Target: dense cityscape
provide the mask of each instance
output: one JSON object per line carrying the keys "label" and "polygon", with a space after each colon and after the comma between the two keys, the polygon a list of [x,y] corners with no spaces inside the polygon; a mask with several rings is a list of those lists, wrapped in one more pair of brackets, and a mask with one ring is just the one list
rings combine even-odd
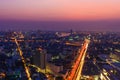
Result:
{"label": "dense cityscape", "polygon": [[120,80],[120,0],[0,0],[0,80]]}
{"label": "dense cityscape", "polygon": [[16,31],[1,31],[0,34],[0,80],[119,80],[120,78],[120,37],[119,32],[102,32],[82,31],[72,31],[74,30],[66,31],[43,31],[37,30],[39,31],[30,31],[26,32]]}

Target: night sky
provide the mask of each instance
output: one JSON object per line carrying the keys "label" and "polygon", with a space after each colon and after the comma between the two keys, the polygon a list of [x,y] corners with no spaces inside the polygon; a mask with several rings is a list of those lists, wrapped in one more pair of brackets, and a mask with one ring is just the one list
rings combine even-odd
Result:
{"label": "night sky", "polygon": [[120,0],[0,0],[0,30],[39,30],[37,29],[46,30],[53,30],[64,31],[72,29],[75,30],[79,31],[83,30],[88,31],[120,31]]}

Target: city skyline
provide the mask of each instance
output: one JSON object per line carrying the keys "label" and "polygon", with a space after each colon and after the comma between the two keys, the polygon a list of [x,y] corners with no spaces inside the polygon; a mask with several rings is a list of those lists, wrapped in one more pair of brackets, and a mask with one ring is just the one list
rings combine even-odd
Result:
{"label": "city skyline", "polygon": [[120,0],[0,0],[0,80],[119,80],[120,78]]}
{"label": "city skyline", "polygon": [[38,22],[34,21],[13,21],[7,20],[9,21],[0,21],[0,30],[5,31],[11,30],[15,31],[13,30],[18,31],[32,31],[36,30],[47,31],[70,31],[72,29],[74,31],[101,31],[99,32],[103,31],[106,32],[104,31],[111,32],[120,32],[120,20],[104,21],[36,21]]}

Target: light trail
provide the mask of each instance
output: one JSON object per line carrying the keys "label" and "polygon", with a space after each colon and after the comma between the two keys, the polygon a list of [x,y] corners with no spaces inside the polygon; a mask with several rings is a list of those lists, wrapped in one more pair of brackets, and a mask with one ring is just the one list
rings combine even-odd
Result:
{"label": "light trail", "polygon": [[76,75],[73,80],[80,80],[81,75],[84,63],[85,55],[86,57],[86,52],[88,47],[88,43],[85,43],[84,52],[83,50],[83,55],[79,64],[77,71],[75,75]]}
{"label": "light trail", "polygon": [[[79,55],[76,61],[75,62],[75,63],[69,75],[68,76],[65,80],[79,80],[81,76],[82,68],[83,68],[84,60],[88,46],[89,42],[89,40],[85,39],[84,43],[80,51],[79,50]],[[79,78],[78,76],[79,74]]]}
{"label": "light trail", "polygon": [[26,65],[25,60],[23,56],[23,54],[18,43],[17,39],[15,37],[15,42],[17,46],[21,59],[24,66],[25,70],[28,80],[32,80],[30,76],[29,70],[27,66]]}
{"label": "light trail", "polygon": [[85,49],[84,53],[79,66],[80,68],[79,67],[77,75],[74,80],[80,80],[81,75],[84,63],[84,61],[86,54],[87,49]]}
{"label": "light trail", "polygon": [[114,68],[120,71],[120,68],[114,65],[107,59],[106,58],[106,62]]}

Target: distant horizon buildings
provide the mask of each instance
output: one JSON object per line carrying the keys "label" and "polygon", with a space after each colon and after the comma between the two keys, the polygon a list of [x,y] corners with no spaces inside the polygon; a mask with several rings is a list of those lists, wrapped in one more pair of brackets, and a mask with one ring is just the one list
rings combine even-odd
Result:
{"label": "distant horizon buildings", "polygon": [[120,32],[120,20],[106,20],[90,21],[14,21],[16,20],[12,21],[8,20],[9,21],[0,21],[0,30],[3,31],[32,31],[36,30],[47,31],[69,31],[71,29],[75,31],[105,31],[116,32]]}

